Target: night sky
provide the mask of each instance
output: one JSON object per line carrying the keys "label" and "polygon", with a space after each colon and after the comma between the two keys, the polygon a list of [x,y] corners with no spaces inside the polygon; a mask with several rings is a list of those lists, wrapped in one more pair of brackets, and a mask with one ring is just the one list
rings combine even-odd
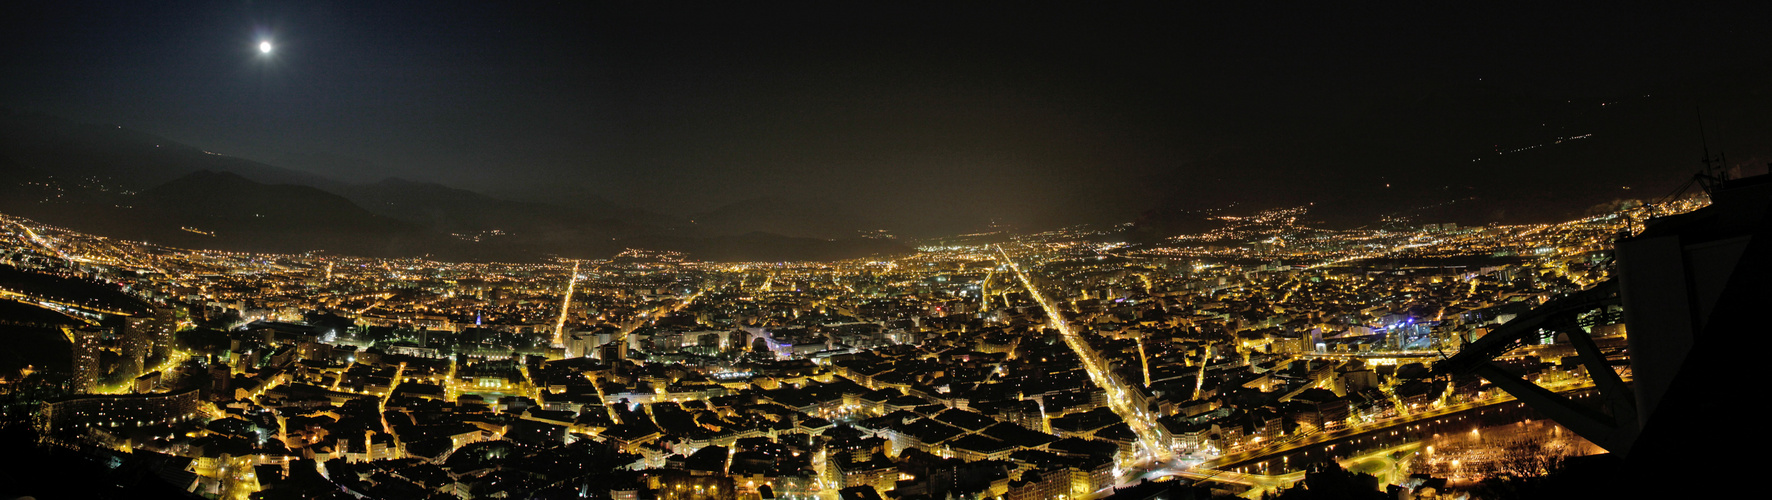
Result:
{"label": "night sky", "polygon": [[[928,231],[966,230],[992,218],[1027,224],[1130,219],[1152,207],[1191,207],[1236,201],[1271,204],[1389,196],[1401,188],[1455,197],[1458,187],[1491,189],[1493,177],[1543,171],[1551,178],[1653,189],[1676,185],[1698,165],[1697,106],[1711,106],[1713,147],[1732,147],[1731,158],[1757,162],[1768,110],[1756,89],[1772,59],[1766,19],[1748,10],[1656,4],[1561,6],[1428,2],[1391,6],[1145,7],[837,3],[833,6],[637,2],[589,9],[578,2],[430,2],[10,2],[0,10],[0,104],[81,121],[121,124],[215,151],[358,183],[390,176],[439,182],[508,198],[573,203],[592,197],[682,216],[764,196],[820,197],[901,226]],[[1470,168],[1482,154],[1595,131],[1629,138],[1493,171]],[[1658,94],[1656,108],[1612,118],[1595,114],[1601,105]],[[276,45],[267,57],[256,52],[263,39]]]}

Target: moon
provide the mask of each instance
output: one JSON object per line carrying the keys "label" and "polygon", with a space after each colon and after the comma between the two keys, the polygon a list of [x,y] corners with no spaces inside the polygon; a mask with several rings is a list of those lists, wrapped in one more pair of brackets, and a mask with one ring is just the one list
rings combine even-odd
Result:
{"label": "moon", "polygon": [[261,54],[270,54],[273,48],[272,44],[268,41],[261,41],[258,45],[258,49]]}

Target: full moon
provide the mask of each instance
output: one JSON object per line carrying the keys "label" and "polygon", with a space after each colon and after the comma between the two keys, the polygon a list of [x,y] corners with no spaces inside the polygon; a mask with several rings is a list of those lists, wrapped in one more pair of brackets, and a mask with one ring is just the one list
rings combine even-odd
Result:
{"label": "full moon", "polygon": [[258,49],[260,53],[265,54],[269,54],[272,50],[272,44],[268,41],[261,41],[258,45]]}

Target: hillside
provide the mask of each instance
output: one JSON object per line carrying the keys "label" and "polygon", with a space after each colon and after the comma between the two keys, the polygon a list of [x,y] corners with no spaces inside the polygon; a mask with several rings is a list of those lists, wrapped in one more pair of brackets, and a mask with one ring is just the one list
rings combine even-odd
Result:
{"label": "hillside", "polygon": [[[0,108],[0,211],[94,234],[189,248],[287,253],[317,250],[363,256],[430,256],[449,259],[523,261],[553,257],[601,258],[632,247],[685,251],[699,258],[729,260],[833,260],[909,250],[901,245],[872,241],[847,241],[855,234],[852,223],[807,224],[816,231],[797,231],[790,205],[773,204],[735,207],[713,216],[719,225],[701,226],[588,197],[572,207],[506,200],[440,184],[392,178],[369,184],[349,184],[298,171],[220,155],[126,128],[85,124]],[[833,210],[819,210],[809,216],[837,220],[856,220]]]}

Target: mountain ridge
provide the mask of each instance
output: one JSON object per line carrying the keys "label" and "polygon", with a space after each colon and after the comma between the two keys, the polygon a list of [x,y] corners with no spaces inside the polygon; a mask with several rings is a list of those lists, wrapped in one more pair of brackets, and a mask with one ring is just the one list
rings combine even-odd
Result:
{"label": "mountain ridge", "polygon": [[506,200],[438,183],[389,177],[373,183],[351,184],[292,169],[217,154],[128,128],[77,123],[50,116],[0,108],[0,211],[88,233],[182,247],[237,251],[295,253],[316,250],[379,257],[427,255],[466,260],[530,261],[553,257],[588,258],[609,256],[631,247],[687,251],[700,257],[730,260],[834,260],[910,250],[891,242],[856,242],[775,234],[767,235],[712,231],[670,217],[621,206],[590,196],[578,207]]}

